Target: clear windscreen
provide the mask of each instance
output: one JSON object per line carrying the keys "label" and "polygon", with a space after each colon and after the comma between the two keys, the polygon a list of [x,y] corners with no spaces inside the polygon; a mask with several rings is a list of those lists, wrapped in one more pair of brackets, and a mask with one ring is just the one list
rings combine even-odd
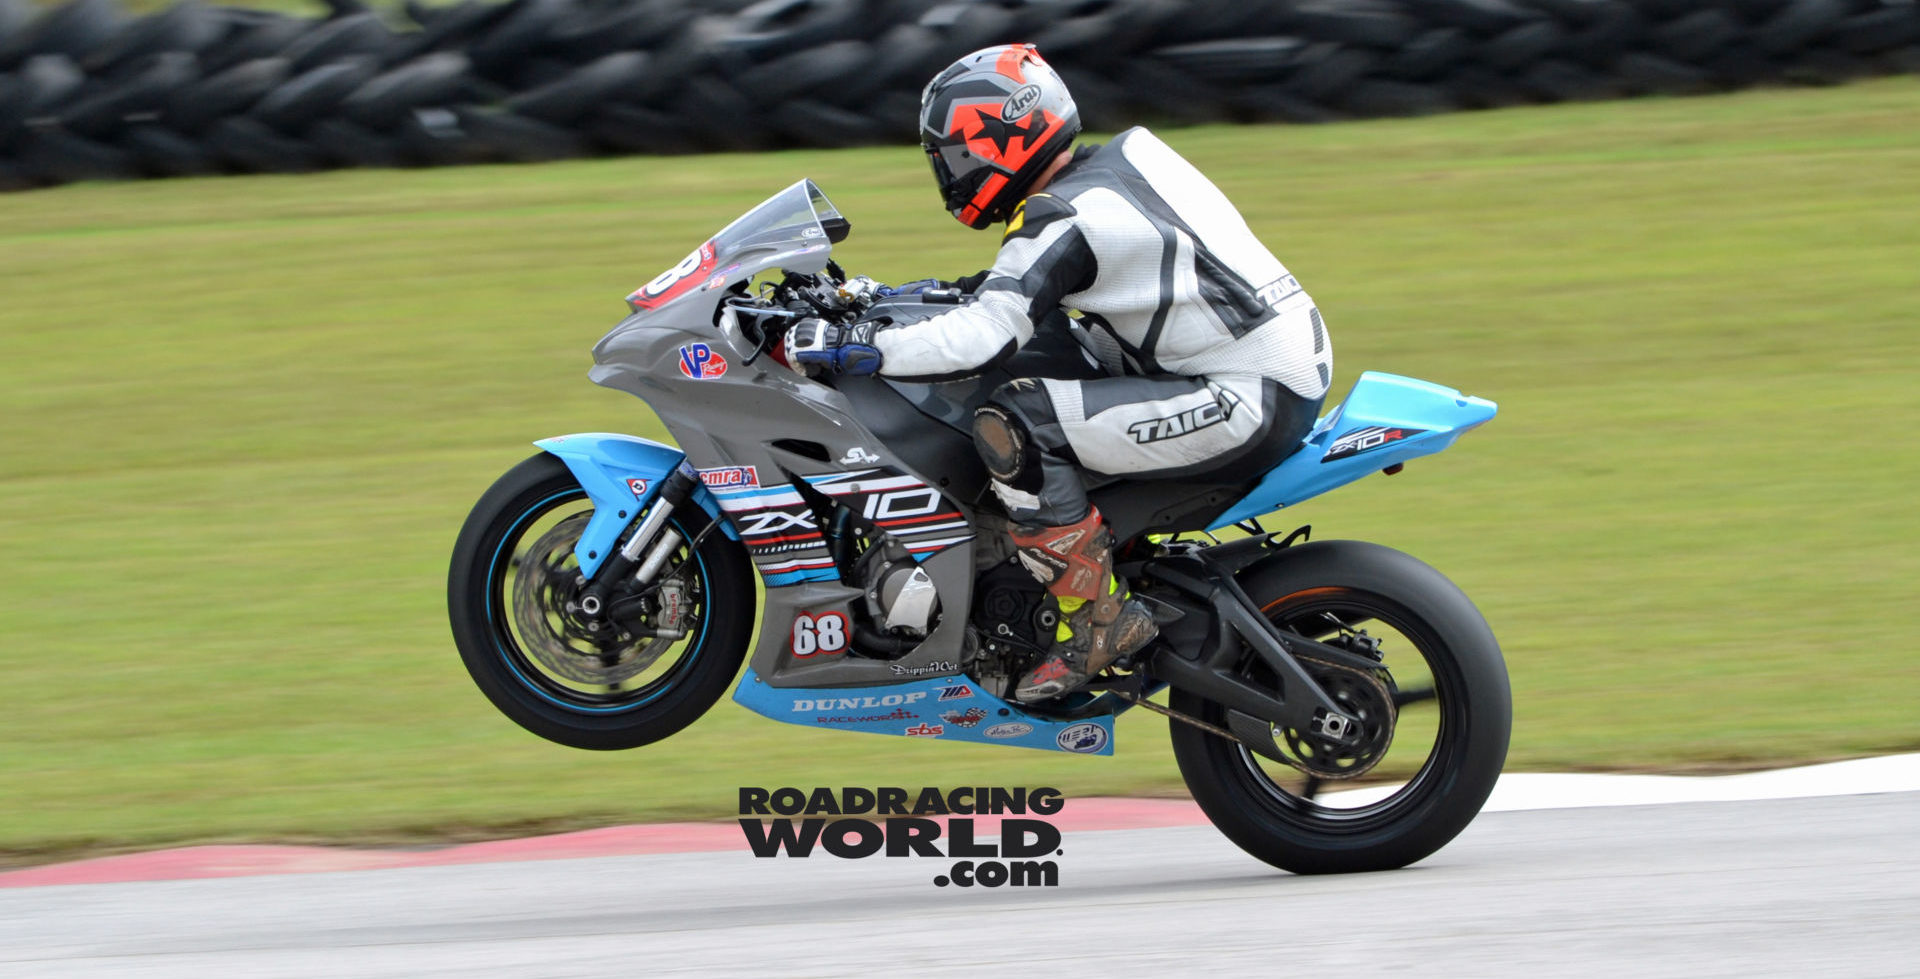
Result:
{"label": "clear windscreen", "polygon": [[627,298],[632,310],[657,310],[697,292],[722,288],[772,268],[785,268],[805,274],[823,270],[830,255],[832,242],[844,238],[849,225],[816,184],[804,178],[749,210],[684,259]]}

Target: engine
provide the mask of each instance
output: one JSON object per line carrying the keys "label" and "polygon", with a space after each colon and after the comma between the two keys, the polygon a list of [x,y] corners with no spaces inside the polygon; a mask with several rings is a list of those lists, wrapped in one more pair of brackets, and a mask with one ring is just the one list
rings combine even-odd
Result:
{"label": "engine", "polygon": [[891,537],[883,537],[859,557],[855,566],[857,577],[862,583],[868,614],[888,633],[897,637],[924,638],[938,621],[939,601],[931,576],[914,560],[903,544]]}

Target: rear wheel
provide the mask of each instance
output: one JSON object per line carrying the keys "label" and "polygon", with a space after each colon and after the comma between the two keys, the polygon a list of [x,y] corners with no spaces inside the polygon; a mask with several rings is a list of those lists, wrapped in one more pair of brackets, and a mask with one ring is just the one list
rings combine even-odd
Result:
{"label": "rear wheel", "polygon": [[[1339,873],[1397,868],[1426,857],[1454,838],[1479,813],[1504,764],[1511,724],[1510,688],[1497,642],[1477,610],[1460,590],[1433,568],[1390,548],[1353,541],[1329,541],[1294,547],[1242,574],[1241,585],[1277,628],[1378,658],[1383,668],[1368,674],[1307,662],[1316,682],[1363,721],[1365,757],[1318,749],[1298,731],[1275,731],[1275,741],[1303,753],[1292,765],[1257,754],[1235,741],[1179,721],[1170,725],[1176,760],[1195,799],[1223,834],[1257,858],[1296,873]],[[1171,708],[1221,728],[1229,725],[1225,708],[1198,695],[1174,690]]]}
{"label": "rear wheel", "polygon": [[[503,475],[475,506],[456,542],[449,578],[449,608],[452,630],[464,664],[480,689],[502,713],[536,735],[573,747],[601,750],[630,748],[660,740],[691,724],[720,698],[745,657],[754,620],[755,594],[747,560],[739,545],[715,529],[701,538],[712,519],[694,503],[677,508],[667,523],[683,541],[648,593],[612,600],[618,619],[595,623],[571,603],[582,580],[573,549],[594,507],[561,459],[541,453]],[[662,629],[684,635],[648,635]]]}

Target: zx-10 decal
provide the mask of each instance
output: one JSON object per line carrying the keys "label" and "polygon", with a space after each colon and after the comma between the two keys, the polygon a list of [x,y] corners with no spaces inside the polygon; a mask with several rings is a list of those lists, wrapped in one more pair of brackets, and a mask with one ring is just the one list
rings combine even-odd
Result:
{"label": "zx-10 decal", "polygon": [[[815,580],[836,580],[838,576],[812,509],[792,485],[730,488],[710,485],[720,506],[727,512],[769,587]],[[917,559],[972,538],[966,519],[938,491],[913,477],[882,468],[801,476],[814,489],[836,500],[902,543]]]}

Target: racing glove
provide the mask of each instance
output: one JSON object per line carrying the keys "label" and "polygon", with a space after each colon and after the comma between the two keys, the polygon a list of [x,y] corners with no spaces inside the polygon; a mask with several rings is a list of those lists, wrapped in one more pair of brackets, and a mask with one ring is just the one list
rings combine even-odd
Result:
{"label": "racing glove", "polygon": [[877,372],[881,364],[881,353],[871,341],[875,326],[871,324],[843,325],[809,317],[798,322],[788,332],[785,349],[791,361],[808,373],[828,373],[859,375],[869,375]]}

